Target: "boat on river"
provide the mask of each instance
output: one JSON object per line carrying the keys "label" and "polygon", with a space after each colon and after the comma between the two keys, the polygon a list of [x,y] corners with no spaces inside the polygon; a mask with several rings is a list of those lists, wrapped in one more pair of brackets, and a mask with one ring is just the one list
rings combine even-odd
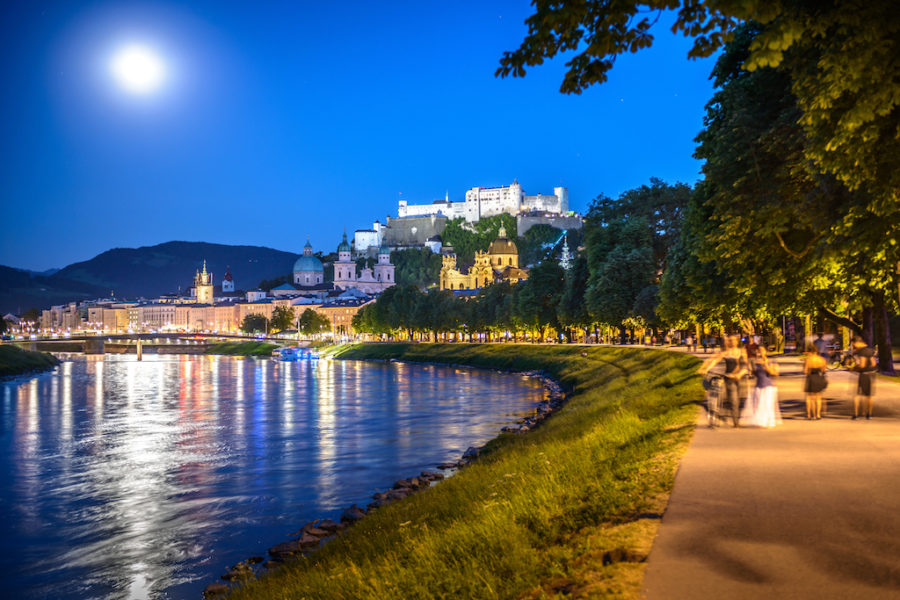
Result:
{"label": "boat on river", "polygon": [[292,347],[286,347],[275,350],[272,354],[281,361],[314,360],[318,360],[319,356],[317,350],[311,349]]}

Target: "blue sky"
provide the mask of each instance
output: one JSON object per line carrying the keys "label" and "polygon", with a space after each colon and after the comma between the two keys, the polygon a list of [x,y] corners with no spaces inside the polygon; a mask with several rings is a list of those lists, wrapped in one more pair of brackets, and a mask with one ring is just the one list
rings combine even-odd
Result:
{"label": "blue sky", "polygon": [[[0,81],[0,189],[4,210],[0,264],[42,270],[84,260],[112,247],[133,247],[177,240],[263,245],[299,253],[308,235],[316,249],[334,249],[342,234],[394,215],[399,194],[412,204],[444,197],[460,201],[469,187],[507,185],[516,177],[528,194],[551,193],[554,185],[568,186],[572,208],[583,212],[597,194],[617,195],[656,176],[668,181],[696,182],[701,164],[691,157],[710,88],[711,60],[688,61],[689,42],[658,25],[653,49],[619,58],[608,83],[575,97],[558,93],[565,62],[559,58],[530,71],[525,79],[498,79],[493,76],[503,51],[516,48],[526,32],[527,2],[419,2],[150,3],[65,3],[11,2],[0,7]],[[137,41],[156,50],[165,62],[168,78],[156,93],[134,97],[115,83],[107,66],[118,48]]]}

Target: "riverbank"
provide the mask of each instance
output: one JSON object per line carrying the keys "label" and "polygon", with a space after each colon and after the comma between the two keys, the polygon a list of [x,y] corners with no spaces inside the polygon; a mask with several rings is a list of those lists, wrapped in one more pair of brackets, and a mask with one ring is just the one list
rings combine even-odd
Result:
{"label": "riverbank", "polygon": [[290,563],[232,593],[232,598],[396,598],[400,597],[533,598],[560,593],[587,596],[638,597],[646,558],[671,488],[679,458],[686,449],[701,394],[695,373],[697,359],[683,354],[637,349],[515,345],[409,344],[363,344],[344,349],[337,355],[343,359],[395,359],[413,362],[433,362],[520,371],[540,370],[557,380],[570,392],[567,404],[528,434],[501,434],[484,448],[479,459],[443,482],[374,511],[313,554]]}
{"label": "riverbank", "polygon": [[16,376],[48,370],[58,365],[60,361],[52,355],[44,352],[27,351],[17,346],[4,344],[0,346],[0,378]]}
{"label": "riverbank", "polygon": [[253,341],[245,342],[230,342],[217,344],[206,349],[204,354],[219,355],[233,355],[252,356],[271,356],[272,352],[279,345],[270,343]]}

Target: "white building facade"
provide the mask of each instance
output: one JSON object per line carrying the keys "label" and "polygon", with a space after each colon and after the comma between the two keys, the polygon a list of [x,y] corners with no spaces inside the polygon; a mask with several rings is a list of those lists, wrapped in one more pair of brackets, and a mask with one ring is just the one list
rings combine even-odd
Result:
{"label": "white building facade", "polygon": [[555,187],[553,195],[526,196],[523,187],[515,180],[510,186],[488,188],[475,186],[467,191],[463,202],[451,202],[448,196],[442,201],[435,201],[430,204],[413,205],[401,200],[398,205],[398,217],[406,217],[440,215],[451,219],[461,217],[470,223],[477,222],[482,218],[503,214],[517,215],[522,212],[535,211],[554,214],[566,214],[569,210],[568,192],[566,187]]}

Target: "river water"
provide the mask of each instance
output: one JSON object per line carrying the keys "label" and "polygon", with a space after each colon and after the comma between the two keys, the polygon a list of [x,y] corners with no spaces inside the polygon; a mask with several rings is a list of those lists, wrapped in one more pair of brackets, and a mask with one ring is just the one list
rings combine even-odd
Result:
{"label": "river water", "polygon": [[72,356],[52,373],[2,383],[0,398],[0,567],[5,598],[196,598],[232,564],[265,551],[314,518],[336,518],[351,502],[364,506],[373,492],[387,489],[396,480],[459,457],[466,448],[494,437],[502,426],[529,412],[544,394],[535,380],[515,375],[438,366],[344,361],[283,362],[235,357],[145,355],[140,363],[134,356]]}

